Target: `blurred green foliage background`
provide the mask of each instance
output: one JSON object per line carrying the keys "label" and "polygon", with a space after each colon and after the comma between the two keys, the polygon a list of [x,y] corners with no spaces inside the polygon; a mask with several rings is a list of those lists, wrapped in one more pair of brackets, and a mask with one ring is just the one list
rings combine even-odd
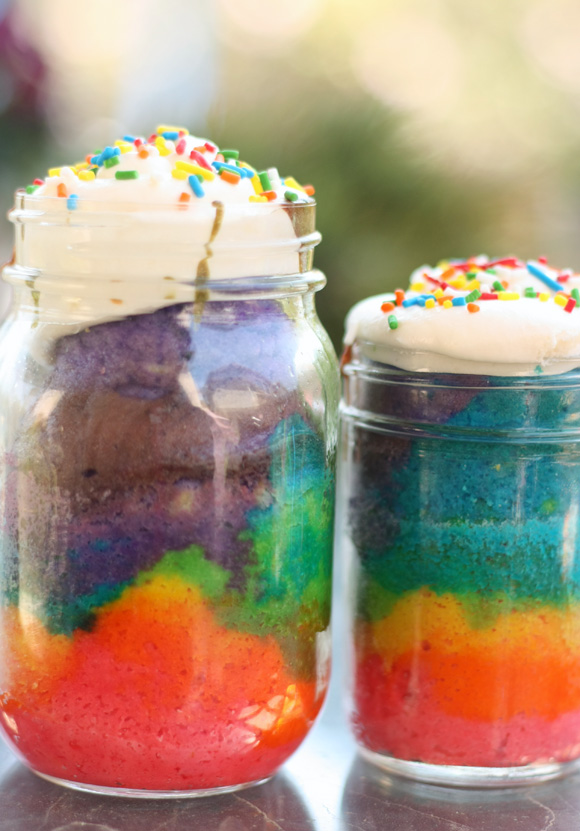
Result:
{"label": "blurred green foliage background", "polygon": [[[318,299],[319,312],[338,349],[346,310],[363,296],[405,285],[411,270],[422,263],[469,254],[548,256],[556,265],[580,268],[580,158],[580,4],[575,0],[318,0],[175,0],[84,0],[0,0],[0,201],[7,211],[15,188],[44,173],[47,167],[85,155],[86,149],[128,132],[149,132],[157,122],[183,123],[223,145],[239,147],[243,157],[261,168],[273,165],[316,187],[319,227],[324,237],[315,262],[327,275],[328,285]],[[3,221],[0,231],[0,257],[10,255],[11,227]]]}

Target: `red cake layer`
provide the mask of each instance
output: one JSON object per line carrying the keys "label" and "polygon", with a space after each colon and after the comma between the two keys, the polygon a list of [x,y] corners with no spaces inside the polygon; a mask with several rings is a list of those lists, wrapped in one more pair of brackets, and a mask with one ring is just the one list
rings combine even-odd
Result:
{"label": "red cake layer", "polygon": [[[368,749],[404,760],[438,764],[498,767],[571,760],[580,756],[580,708],[567,712],[553,719],[542,718],[536,714],[520,712],[508,718],[499,717],[493,721],[460,717],[446,712],[437,695],[437,680],[413,673],[407,660],[396,661],[389,673],[385,673],[382,658],[377,654],[369,656],[357,665],[354,699],[354,728],[359,741]],[[498,700],[498,713],[502,705]]]}

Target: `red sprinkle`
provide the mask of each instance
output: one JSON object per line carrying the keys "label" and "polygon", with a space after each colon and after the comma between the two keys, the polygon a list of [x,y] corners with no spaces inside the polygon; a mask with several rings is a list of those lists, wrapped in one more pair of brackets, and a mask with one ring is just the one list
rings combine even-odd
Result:
{"label": "red sprinkle", "polygon": [[175,147],[175,150],[178,155],[182,155],[184,152],[186,147],[186,143],[185,139],[180,139],[182,140],[178,141]]}
{"label": "red sprinkle", "polygon": [[491,262],[490,262],[485,265],[485,270],[496,266],[504,266],[514,268],[521,267],[525,264],[516,258],[505,258]]}
{"label": "red sprinkle", "polygon": [[560,275],[556,278],[558,283],[564,283],[568,281],[570,277],[570,275]]}
{"label": "red sprinkle", "polygon": [[217,150],[217,146],[215,146],[209,142],[206,142],[204,146],[205,146],[206,150],[210,152],[214,152]]}
{"label": "red sprinkle", "polygon": [[498,298],[498,293],[493,293],[485,292],[480,295],[479,300],[497,300]]}
{"label": "red sprinkle", "polygon": [[543,264],[547,264],[547,258],[544,256],[540,256],[542,257],[538,257],[538,262]]}
{"label": "red sprinkle", "polygon": [[158,136],[157,133],[154,133],[150,135],[148,139],[148,143],[153,144],[154,144]]}
{"label": "red sprinkle", "polygon": [[404,291],[400,289],[396,289],[394,293],[395,293],[396,304],[397,306],[401,306],[403,301],[405,297],[405,293]]}
{"label": "red sprinkle", "polygon": [[37,178],[33,180],[33,184],[36,185],[40,186],[44,184],[44,180],[40,179],[41,178]]}
{"label": "red sprinkle", "polygon": [[135,146],[138,148],[143,144],[143,140],[139,138],[136,138],[134,141]]}
{"label": "red sprinkle", "polygon": [[[432,277],[428,274],[425,271],[423,276],[431,282],[437,285],[444,290],[450,287],[448,283],[436,279]],[[448,270],[442,275],[443,277],[446,273],[449,277],[449,275],[452,270]]]}
{"label": "red sprinkle", "polygon": [[574,298],[570,297],[567,302],[565,308],[564,306],[564,311],[571,313],[573,309],[574,309],[576,305],[576,301]]}
{"label": "red sprinkle", "polygon": [[392,311],[395,307],[395,304],[391,302],[387,301],[382,303],[381,307],[381,311],[386,312]]}
{"label": "red sprinkle", "polygon": [[192,160],[196,161],[200,166],[208,170],[212,171],[212,168],[205,159],[203,155],[197,150],[193,149],[189,156]]}
{"label": "red sprinkle", "polygon": [[480,311],[480,307],[477,304],[473,303],[467,303],[467,308],[470,313],[476,313]]}

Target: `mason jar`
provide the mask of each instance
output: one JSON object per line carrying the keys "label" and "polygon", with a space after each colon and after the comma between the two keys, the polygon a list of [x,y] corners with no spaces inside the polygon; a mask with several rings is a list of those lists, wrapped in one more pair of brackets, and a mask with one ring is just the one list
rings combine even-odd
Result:
{"label": "mason jar", "polygon": [[580,752],[580,372],[528,377],[499,377],[407,371],[373,360],[373,344],[355,343],[345,362],[339,485],[342,528],[339,537],[348,568],[353,728],[363,757],[388,771],[435,784],[488,786],[530,782],[556,777],[571,769]]}
{"label": "mason jar", "polygon": [[16,226],[15,257],[3,272],[15,299],[0,334],[1,554],[0,721],[5,738],[24,763],[45,778],[79,789],[131,796],[195,796],[243,787],[268,779],[304,739],[322,705],[328,681],[332,530],[338,375],[333,348],[315,313],[314,293],[324,285],[324,275],[311,269],[316,242],[313,204],[281,207],[274,222],[269,205],[201,205],[193,218],[174,205],[109,205],[84,201],[73,214],[62,210],[62,201],[19,194],[10,217]]}

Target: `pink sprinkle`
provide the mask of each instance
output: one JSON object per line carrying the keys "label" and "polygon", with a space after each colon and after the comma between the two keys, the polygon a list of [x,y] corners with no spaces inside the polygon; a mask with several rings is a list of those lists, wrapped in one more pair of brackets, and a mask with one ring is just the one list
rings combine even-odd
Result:
{"label": "pink sprinkle", "polygon": [[177,142],[175,149],[177,154],[181,156],[184,152],[186,147],[186,143],[185,139],[182,138],[181,140]]}
{"label": "pink sprinkle", "polygon": [[207,162],[202,154],[194,149],[190,154],[190,158],[198,163],[202,167],[208,170],[212,171],[211,166]]}
{"label": "pink sprinkle", "polygon": [[217,147],[213,145],[209,142],[205,142],[205,146],[208,151],[211,152],[215,152],[217,149]]}

